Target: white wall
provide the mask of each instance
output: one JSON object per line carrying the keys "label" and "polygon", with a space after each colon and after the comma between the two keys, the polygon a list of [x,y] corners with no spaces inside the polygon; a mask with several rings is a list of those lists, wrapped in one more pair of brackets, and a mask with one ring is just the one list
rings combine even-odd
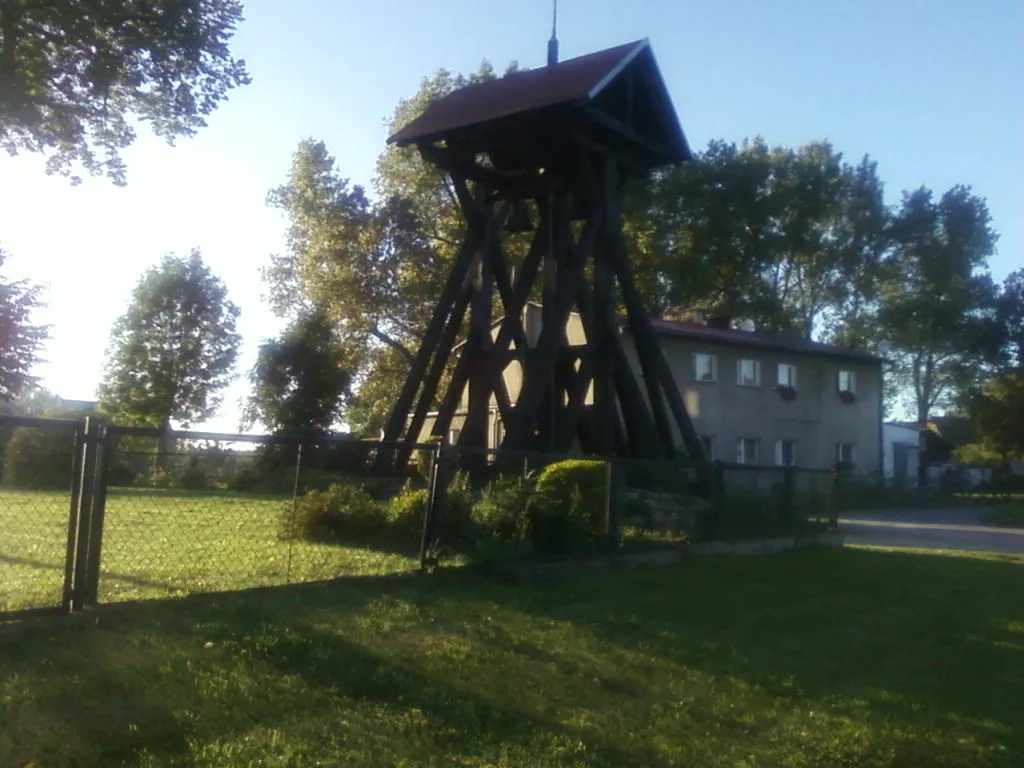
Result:
{"label": "white wall", "polygon": [[883,424],[883,470],[887,481],[893,481],[895,474],[896,452],[905,450],[907,454],[906,481],[909,485],[917,485],[920,448],[919,429],[890,424]]}

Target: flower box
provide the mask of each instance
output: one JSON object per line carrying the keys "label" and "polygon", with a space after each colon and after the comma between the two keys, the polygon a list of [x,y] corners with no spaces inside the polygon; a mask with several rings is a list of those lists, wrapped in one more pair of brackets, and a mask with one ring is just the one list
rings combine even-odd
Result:
{"label": "flower box", "polygon": [[856,402],[856,396],[854,392],[846,390],[840,390],[839,393],[839,399],[845,404],[851,404]]}
{"label": "flower box", "polygon": [[793,401],[797,399],[797,390],[793,387],[784,385],[780,385],[776,388],[779,393],[781,399],[785,401]]}

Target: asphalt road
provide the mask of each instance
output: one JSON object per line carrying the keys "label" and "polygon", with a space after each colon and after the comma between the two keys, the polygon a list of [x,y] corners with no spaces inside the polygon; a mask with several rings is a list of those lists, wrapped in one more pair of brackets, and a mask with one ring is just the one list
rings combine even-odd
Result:
{"label": "asphalt road", "polygon": [[840,530],[844,532],[847,544],[926,549],[951,549],[1024,555],[1024,529],[987,526],[978,521],[983,510],[949,508],[951,509],[885,510],[844,513],[840,518]]}

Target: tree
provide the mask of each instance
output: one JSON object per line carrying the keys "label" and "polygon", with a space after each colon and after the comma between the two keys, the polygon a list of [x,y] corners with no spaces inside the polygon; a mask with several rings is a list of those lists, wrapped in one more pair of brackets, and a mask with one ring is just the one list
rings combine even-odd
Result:
{"label": "tree", "polygon": [[[31,323],[33,313],[41,307],[41,288],[30,284],[25,280],[8,282],[0,278],[0,401],[10,401],[35,384],[36,380],[30,372],[39,359],[38,355],[42,345],[48,337],[48,327]],[[0,267],[4,262],[7,254],[0,248]]]}
{"label": "tree", "polygon": [[1002,336],[996,318],[996,289],[985,269],[996,239],[985,202],[963,186],[955,186],[936,201],[931,191],[923,188],[905,194],[890,228],[894,248],[885,260],[886,276],[882,291],[878,334],[891,342],[895,384],[909,393],[909,402],[920,424],[925,426],[934,407],[952,404],[957,394],[968,390],[987,371],[1002,360]]}
{"label": "tree", "polygon": [[[209,418],[219,406],[219,391],[230,382],[241,338],[235,329],[239,310],[228,300],[226,286],[205,265],[199,252],[194,249],[186,258],[168,254],[160,264],[146,272],[133,292],[130,307],[115,323],[108,355],[109,362],[100,389],[101,406],[108,412],[138,423],[169,430],[172,420],[185,426]],[[167,453],[167,441],[161,445],[161,453]]]}
{"label": "tree", "polygon": [[875,295],[879,265],[886,246],[886,211],[875,164],[866,158],[853,167],[827,142],[813,142],[797,149],[771,148],[760,138],[739,145],[714,140],[695,162],[659,171],[654,176],[644,204],[627,206],[626,231],[632,235],[640,274],[660,273],[661,279],[652,283],[650,305],[675,308],[701,306],[729,316],[750,315],[766,330],[798,333],[807,338],[825,331],[833,336],[864,314]]}
{"label": "tree", "polygon": [[1006,337],[1008,357],[1020,368],[1024,369],[1024,267],[1007,276],[1003,283],[998,302],[997,320]]}
{"label": "tree", "polygon": [[124,184],[125,168],[119,153],[136,139],[132,119],[149,122],[155,133],[171,142],[177,137],[193,135],[232,88],[249,83],[244,62],[231,57],[228,44],[242,18],[242,4],[237,0],[86,0],[75,2],[34,2],[30,0],[0,0],[0,145],[13,155],[22,150],[48,154],[48,172],[69,175],[77,165],[93,175],[105,173],[118,184]]}
{"label": "tree", "polygon": [[[263,273],[273,307],[280,316],[291,316],[321,306],[336,328],[340,343],[348,355],[346,362],[358,391],[348,415],[352,428],[372,433],[386,416],[418,348],[462,238],[464,225],[450,181],[439,169],[423,161],[414,149],[390,147],[379,158],[375,183],[376,200],[371,201],[362,187],[352,185],[340,172],[323,142],[306,138],[295,152],[287,182],[269,193],[268,204],[283,211],[289,219],[288,250],[271,257],[271,267]],[[424,81],[418,94],[399,103],[389,127],[393,131],[423,111],[431,101],[469,83],[494,77],[494,70],[485,62],[477,73],[469,78],[443,71]],[[509,252],[515,264],[515,250]]]}
{"label": "tree", "polygon": [[244,426],[260,423],[276,433],[313,436],[328,432],[338,419],[351,382],[351,374],[345,366],[345,354],[338,344],[329,317],[321,309],[299,315],[279,339],[265,341],[260,347],[257,360],[249,375],[254,390],[245,407]]}
{"label": "tree", "polygon": [[1024,368],[1006,369],[988,381],[976,393],[969,397],[967,410],[981,439],[980,448],[999,457],[1000,461],[1005,464],[1014,460],[1024,460]]}

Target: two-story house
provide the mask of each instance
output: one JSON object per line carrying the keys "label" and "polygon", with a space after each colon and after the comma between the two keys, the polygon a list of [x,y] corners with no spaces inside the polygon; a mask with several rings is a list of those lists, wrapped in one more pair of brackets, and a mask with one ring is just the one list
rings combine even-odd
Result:
{"label": "two-story house", "polygon": [[[825,468],[844,462],[863,472],[879,472],[882,458],[881,358],[796,337],[757,332],[748,321],[738,324],[722,318],[705,318],[695,312],[685,320],[658,319],[651,321],[697,432],[702,436],[709,458],[731,462]],[[523,312],[527,343],[534,344],[540,335],[541,307],[529,304]],[[504,374],[511,402],[515,404],[522,376],[517,362],[511,362]],[[491,449],[500,445],[503,433],[496,406],[492,408],[488,442]],[[643,375],[625,322],[621,327],[623,346],[637,376]],[[572,316],[567,331],[569,344],[585,343],[579,317]],[[447,439],[456,442],[467,404],[466,392]],[[432,418],[427,420],[421,438],[431,435]]]}

